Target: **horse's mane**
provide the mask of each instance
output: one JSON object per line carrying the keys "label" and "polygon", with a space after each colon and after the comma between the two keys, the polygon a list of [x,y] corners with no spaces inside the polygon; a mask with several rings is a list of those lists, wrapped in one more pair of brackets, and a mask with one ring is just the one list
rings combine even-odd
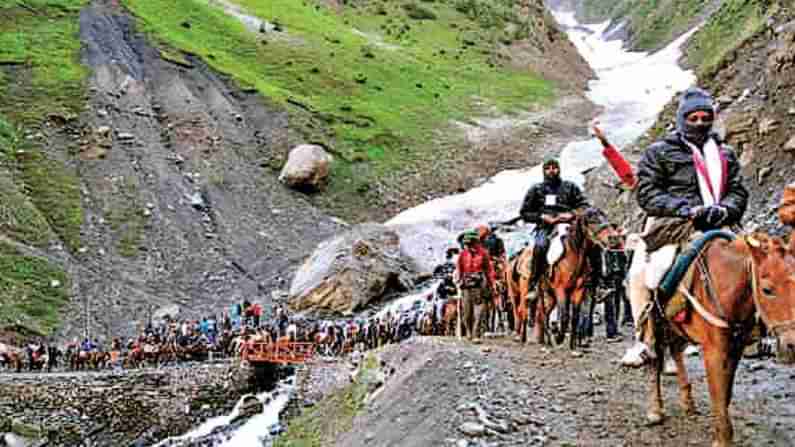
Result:
{"label": "horse's mane", "polygon": [[589,213],[589,209],[576,214],[575,221],[569,234],[571,247],[577,251],[582,251],[584,247],[586,239],[586,230],[588,223],[587,221]]}

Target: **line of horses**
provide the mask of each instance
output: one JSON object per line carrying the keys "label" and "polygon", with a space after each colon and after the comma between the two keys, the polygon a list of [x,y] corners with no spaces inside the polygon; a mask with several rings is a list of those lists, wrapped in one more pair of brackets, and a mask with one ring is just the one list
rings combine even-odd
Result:
{"label": "line of horses", "polygon": [[[733,385],[738,364],[758,316],[766,326],[769,333],[777,337],[786,350],[795,351],[795,231],[788,244],[780,238],[761,233],[728,236],[710,241],[699,255],[700,268],[695,269],[693,281],[687,293],[692,297],[694,308],[685,319],[665,322],[654,329],[662,333],[657,337],[656,358],[648,368],[650,391],[646,417],[651,424],[663,421],[663,405],[660,386],[660,377],[666,348],[675,361],[680,392],[680,405],[688,416],[695,413],[690,384],[683,360],[683,350],[688,342],[701,345],[712,407],[714,438],[713,447],[732,446],[733,429],[728,409],[731,402]],[[590,271],[588,252],[600,246],[607,247],[616,234],[602,210],[590,208],[577,214],[564,243],[565,251],[562,259],[542,277],[536,286],[530,285],[527,265],[531,255],[529,247],[515,257],[505,271],[508,294],[514,304],[517,334],[526,338],[526,318],[534,318],[534,339],[541,344],[550,342],[546,328],[550,313],[555,307],[559,308],[561,329],[554,338],[557,343],[564,342],[564,330],[570,325],[570,348],[575,349],[579,343],[577,325],[586,289],[586,279]]]}

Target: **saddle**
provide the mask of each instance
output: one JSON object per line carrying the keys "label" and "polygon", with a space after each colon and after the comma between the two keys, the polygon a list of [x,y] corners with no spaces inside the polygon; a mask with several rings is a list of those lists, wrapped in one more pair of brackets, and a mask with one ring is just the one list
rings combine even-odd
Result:
{"label": "saddle", "polygon": [[713,230],[700,235],[682,251],[678,254],[670,267],[665,274],[657,289],[657,297],[660,304],[665,303],[664,310],[666,318],[675,320],[684,316],[683,311],[687,310],[689,306],[687,296],[682,292],[689,290],[692,284],[695,270],[697,266],[695,262],[711,241],[721,239],[729,241],[734,240],[736,236],[730,232],[722,230]]}

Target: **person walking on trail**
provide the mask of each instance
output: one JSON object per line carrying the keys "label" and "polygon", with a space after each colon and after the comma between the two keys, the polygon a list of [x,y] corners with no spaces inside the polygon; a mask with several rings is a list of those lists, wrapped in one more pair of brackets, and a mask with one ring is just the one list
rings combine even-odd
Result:
{"label": "person walking on trail", "polygon": [[507,266],[507,254],[504,242],[492,229],[489,225],[479,225],[477,228],[478,235],[481,243],[488,253],[495,271],[497,288],[495,293],[491,294],[490,299],[487,299],[487,307],[486,314],[488,323],[487,326],[489,330],[496,331],[499,321],[504,321],[501,317],[505,312],[505,303],[503,299],[503,291],[501,279]]}
{"label": "person walking on trail", "polygon": [[677,245],[686,242],[695,231],[706,231],[739,225],[747,206],[748,193],[744,186],[739,162],[731,148],[724,144],[712,128],[716,113],[712,97],[706,91],[691,87],[681,95],[676,117],[676,130],[650,146],[643,155],[638,167],[637,176],[636,197],[639,205],[647,215],[642,244],[635,251],[629,275],[630,297],[636,328],[637,343],[627,351],[621,361],[624,366],[639,366],[656,357],[653,325],[655,319],[664,318],[651,310],[661,307],[652,305],[652,295],[677,253]]}
{"label": "person walking on trail", "polygon": [[543,182],[533,185],[528,191],[524,199],[520,212],[521,218],[527,223],[535,224],[533,263],[530,281],[532,285],[546,270],[546,255],[552,234],[558,225],[573,222],[575,210],[587,207],[588,203],[580,188],[572,182],[560,178],[560,165],[557,159],[549,158],[543,164]]}
{"label": "person walking on trail", "polygon": [[457,274],[463,302],[463,325],[468,339],[476,343],[480,343],[482,314],[488,290],[496,295],[496,275],[487,251],[481,244],[478,234],[473,231],[465,234],[463,240],[465,248],[460,255],[457,262]]}
{"label": "person walking on trail", "polygon": [[456,267],[456,257],[459,253],[459,249],[454,247],[446,249],[446,262],[437,266],[436,267],[433,272],[433,278],[441,281],[436,290],[436,297],[440,300],[446,300],[449,298],[454,297],[457,293],[456,285],[453,277]]}

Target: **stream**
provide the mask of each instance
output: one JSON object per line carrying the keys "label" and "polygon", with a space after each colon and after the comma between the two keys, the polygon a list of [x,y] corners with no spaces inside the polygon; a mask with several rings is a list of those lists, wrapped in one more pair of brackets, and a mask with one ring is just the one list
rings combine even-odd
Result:
{"label": "stream", "polygon": [[[614,144],[620,149],[638,138],[652,125],[663,106],[678,92],[690,86],[695,80],[694,73],[679,68],[680,46],[695,30],[685,34],[665,48],[653,54],[626,51],[619,40],[606,40],[605,33],[609,23],[586,25],[577,23],[572,12],[553,11],[554,16],[582,55],[597,74],[597,78],[589,82],[588,98],[604,110],[598,119]],[[455,237],[462,231],[481,223],[507,220],[516,216],[526,191],[542,178],[540,165],[526,169],[508,170],[499,173],[480,186],[464,193],[438,198],[404,211],[386,223],[395,228],[401,238],[401,246],[424,270],[430,271],[443,260],[446,248],[456,244]],[[240,402],[229,415],[212,418],[187,434],[161,442],[157,446],[211,446],[252,447],[270,444],[272,428],[278,424],[280,411],[286,406],[294,386],[289,380],[278,385],[275,391],[256,395],[264,407],[264,412],[239,425],[233,423],[239,412]],[[594,139],[570,142],[560,152],[562,177],[583,185],[585,172],[603,163],[600,144]],[[241,8],[225,0],[211,0],[217,5],[240,20],[255,33],[264,22],[243,12]],[[393,308],[411,302],[426,294],[427,290],[394,301],[388,307]]]}

